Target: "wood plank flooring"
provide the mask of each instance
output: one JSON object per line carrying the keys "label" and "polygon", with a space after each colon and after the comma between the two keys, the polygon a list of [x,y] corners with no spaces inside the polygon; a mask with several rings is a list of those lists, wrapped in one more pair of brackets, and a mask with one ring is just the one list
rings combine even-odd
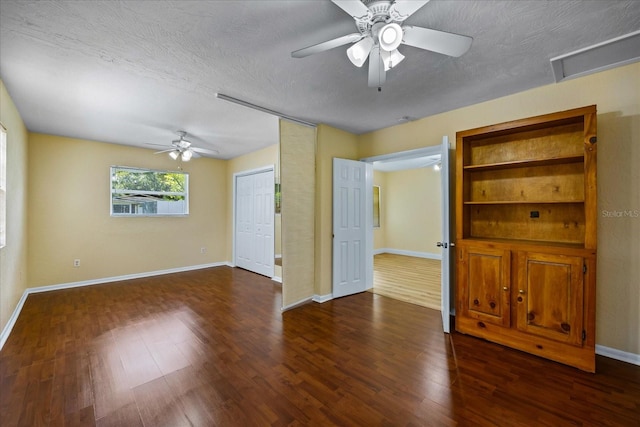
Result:
{"label": "wood plank flooring", "polygon": [[385,253],[374,256],[374,283],[372,292],[403,301],[438,310],[441,306],[441,261],[415,257]]}
{"label": "wood plank flooring", "polygon": [[281,313],[281,287],[268,279],[240,269],[220,267],[189,272],[31,295],[0,355],[0,426],[27,426],[379,426],[638,426],[640,415],[640,367],[598,356],[595,375],[460,334],[442,334],[440,312],[367,292],[319,304],[312,303]]}

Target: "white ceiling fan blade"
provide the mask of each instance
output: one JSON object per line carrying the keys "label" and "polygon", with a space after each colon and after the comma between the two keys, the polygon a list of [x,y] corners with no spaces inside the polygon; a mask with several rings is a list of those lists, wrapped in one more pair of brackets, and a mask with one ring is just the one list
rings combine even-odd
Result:
{"label": "white ceiling fan blade", "polygon": [[330,40],[295,51],[291,53],[291,56],[295,58],[301,58],[318,53],[322,52],[341,46],[351,43],[356,42],[363,38],[363,35],[359,33],[354,33],[347,35]]}
{"label": "white ceiling fan blade", "polygon": [[213,150],[195,147],[190,147],[190,148],[193,152],[202,154],[213,155],[218,155],[219,153],[219,151],[217,150]]}
{"label": "white ceiling fan blade", "polygon": [[386,73],[381,55],[379,46],[375,45],[372,49],[369,56],[369,62],[368,85],[370,87],[376,87],[380,88],[385,82],[386,78]]}
{"label": "white ceiling fan blade", "polygon": [[192,158],[198,158],[203,157],[193,148],[190,149],[190,150],[192,154]]}
{"label": "white ceiling fan blade", "polygon": [[332,2],[342,9],[351,16],[356,19],[361,18],[370,17],[367,15],[371,14],[371,13],[368,7],[363,3],[359,0],[332,0]]}
{"label": "white ceiling fan blade", "polygon": [[172,149],[168,149],[160,151],[154,152],[154,154],[159,154],[168,152],[175,151],[175,148],[170,148]]}
{"label": "white ceiling fan blade", "polygon": [[404,31],[403,44],[455,57],[458,57],[467,52],[470,47],[473,40],[471,37],[421,27],[411,26],[404,26]]}
{"label": "white ceiling fan blade", "polygon": [[429,2],[429,0],[397,0],[389,7],[389,14],[392,20],[400,22],[403,21],[409,17],[419,9]]}

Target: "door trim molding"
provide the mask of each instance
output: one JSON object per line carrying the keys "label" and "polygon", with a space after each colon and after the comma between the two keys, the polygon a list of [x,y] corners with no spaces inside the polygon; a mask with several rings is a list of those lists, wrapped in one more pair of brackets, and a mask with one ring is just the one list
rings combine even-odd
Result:
{"label": "door trim molding", "polygon": [[360,161],[368,163],[372,163],[382,161],[398,160],[415,158],[419,157],[436,155],[441,154],[441,144],[422,148],[404,151],[369,157],[359,159]]}

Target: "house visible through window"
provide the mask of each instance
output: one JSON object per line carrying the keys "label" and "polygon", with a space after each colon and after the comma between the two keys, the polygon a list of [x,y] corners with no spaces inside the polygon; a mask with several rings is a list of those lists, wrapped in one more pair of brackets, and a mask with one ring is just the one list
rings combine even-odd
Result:
{"label": "house visible through window", "polygon": [[6,246],[6,231],[7,227],[6,220],[6,191],[7,159],[6,161],[7,153],[6,129],[0,124],[0,248]]}
{"label": "house visible through window", "polygon": [[150,170],[116,166],[111,166],[111,216],[181,216],[188,215],[188,174],[183,172]]}

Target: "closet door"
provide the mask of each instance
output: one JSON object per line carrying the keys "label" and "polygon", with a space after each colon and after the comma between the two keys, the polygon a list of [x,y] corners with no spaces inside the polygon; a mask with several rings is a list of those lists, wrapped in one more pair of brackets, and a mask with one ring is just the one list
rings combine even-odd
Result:
{"label": "closet door", "polygon": [[235,266],[240,267],[273,278],[274,270],[274,174],[272,169],[263,172],[251,173],[236,176],[235,249],[236,253]]}

